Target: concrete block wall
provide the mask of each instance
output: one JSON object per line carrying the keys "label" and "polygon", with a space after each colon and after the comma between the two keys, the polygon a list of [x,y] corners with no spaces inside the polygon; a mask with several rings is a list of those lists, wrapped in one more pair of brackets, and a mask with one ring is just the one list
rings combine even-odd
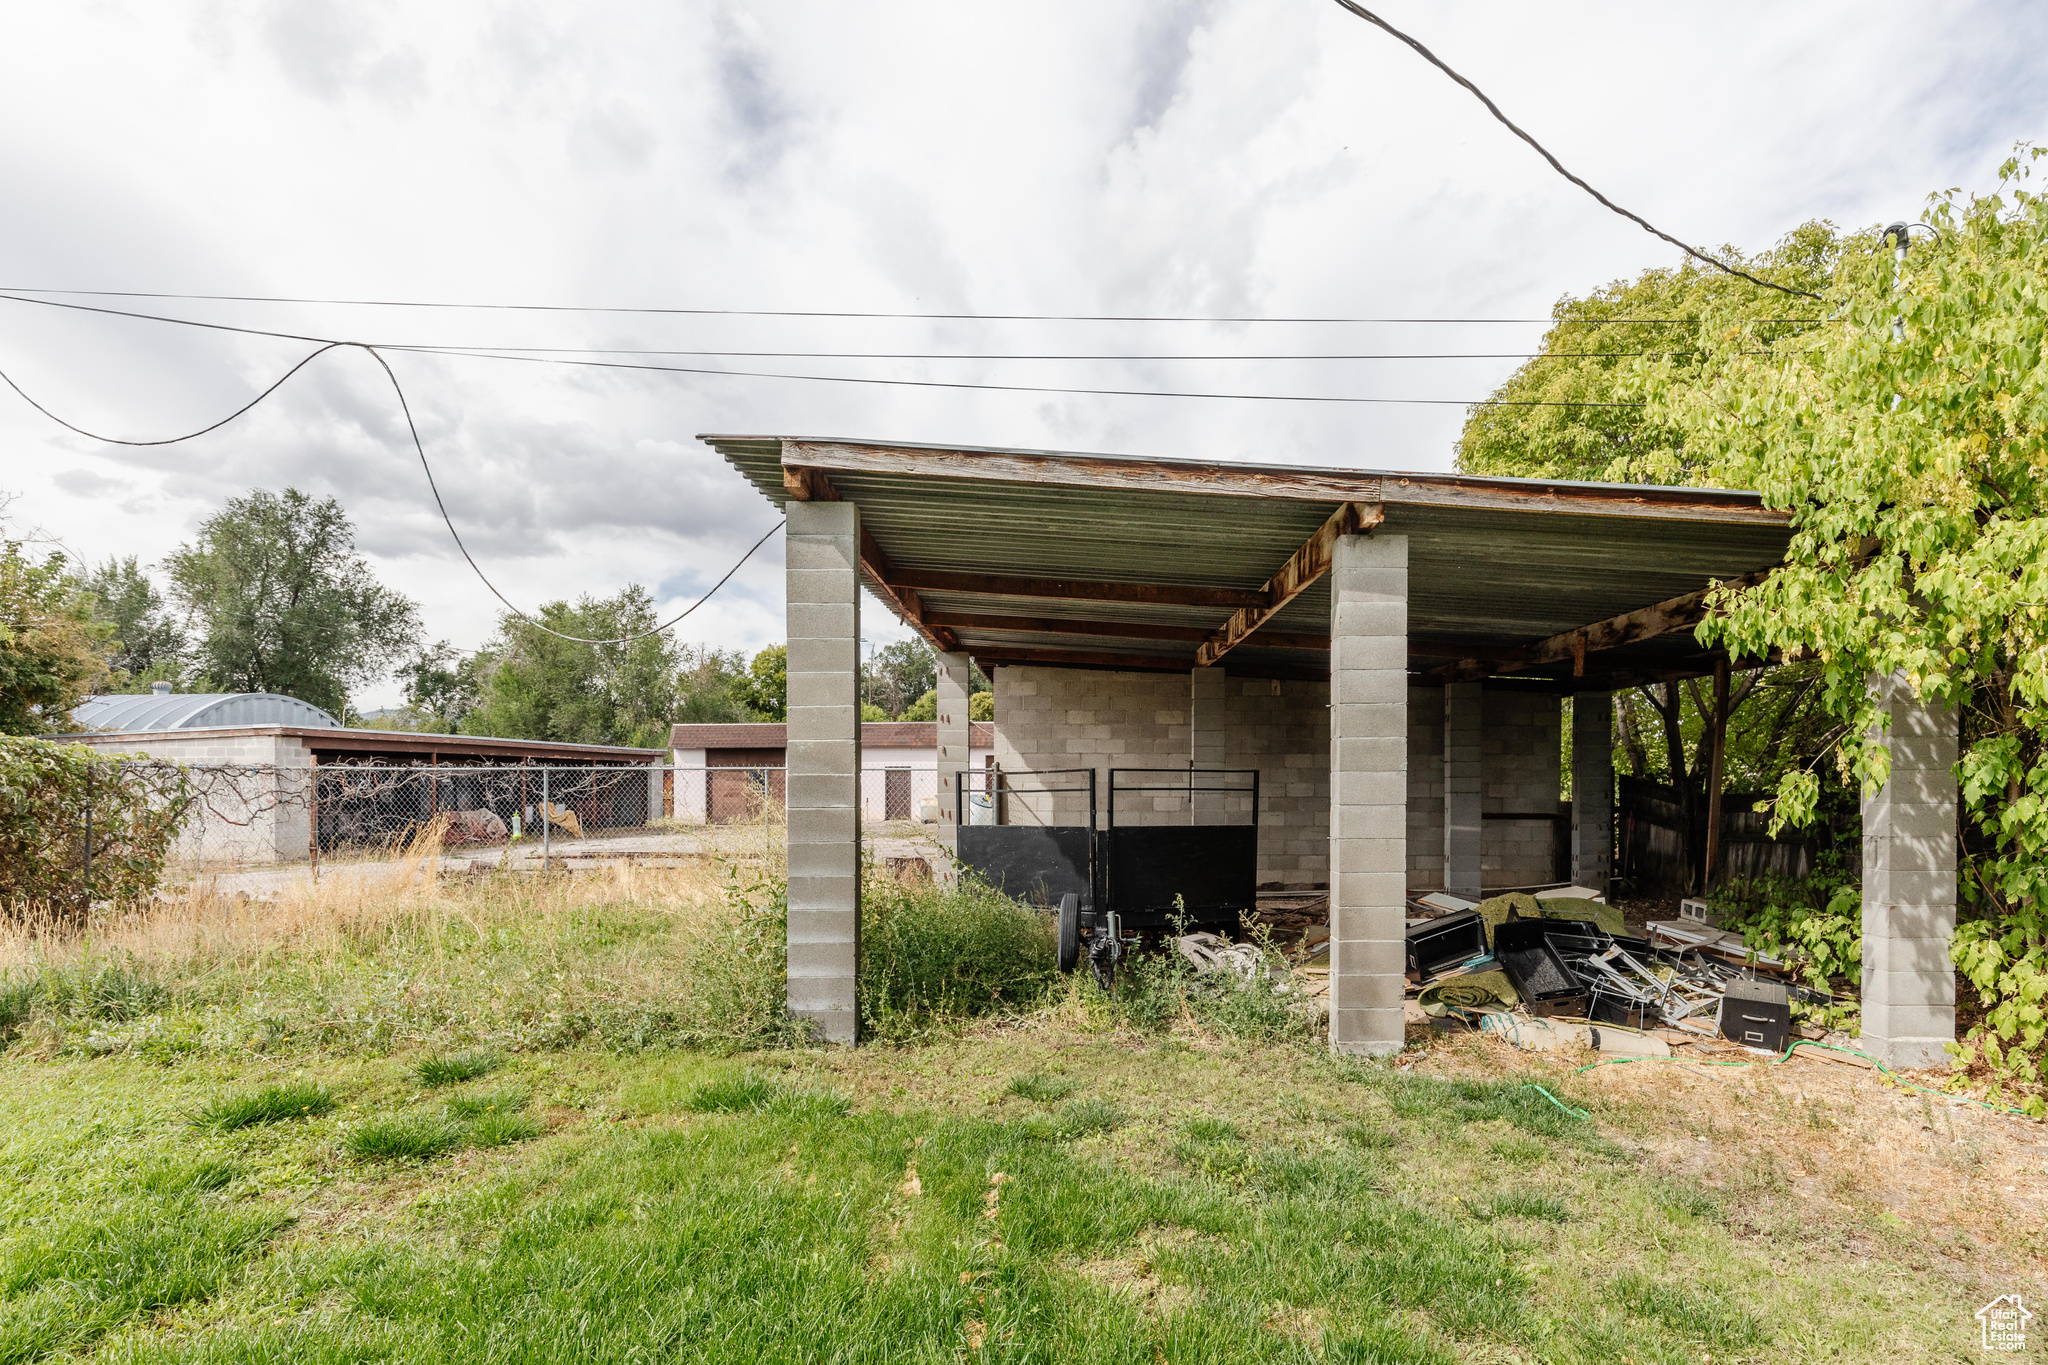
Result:
{"label": "concrete block wall", "polygon": [[1270,887],[1326,887],[1329,863],[1329,686],[1324,682],[1231,677],[1225,689],[1225,768],[1256,768],[1260,774],[1261,815],[1259,884]]}
{"label": "concrete block wall", "polygon": [[1950,708],[1917,700],[1908,681],[1897,677],[1871,680],[1889,725],[1882,736],[1891,754],[1890,780],[1863,800],[1862,964],[1862,1048],[1895,1066],[1932,1067],[1945,1062],[1945,1045],[1955,1037],[1955,974],[1950,955],[1957,919],[1957,872],[1958,790],[1954,772],[1959,750],[1959,719]]}
{"label": "concrete block wall", "polygon": [[284,734],[202,730],[188,734],[94,735],[72,741],[103,752],[142,755],[193,766],[245,767],[259,770],[226,780],[193,810],[180,831],[170,853],[172,864],[195,869],[306,861],[311,855],[312,804],[310,788],[311,750],[301,738]]}
{"label": "concrete block wall", "polygon": [[[1486,815],[1561,813],[1561,705],[1558,696],[1518,690],[1490,689],[1483,694],[1482,809]],[[1553,821],[1485,819],[1483,825],[1481,867],[1485,888],[1541,884],[1556,880],[1553,855],[1558,832]]]}
{"label": "concrete block wall", "polygon": [[1435,890],[1444,887],[1444,804],[1443,741],[1444,691],[1440,685],[1408,688],[1408,752],[1407,883],[1411,891]]}
{"label": "concrete block wall", "polygon": [[[1099,822],[1106,815],[1108,770],[1112,767],[1186,769],[1191,755],[1189,674],[1109,671],[1004,665],[994,669],[996,762],[1008,774],[1092,767],[1096,772]],[[1004,817],[1010,823],[1078,824],[1086,822],[1085,793],[1033,797],[1014,793],[1006,798]],[[1117,817],[1125,823],[1186,823],[1186,799],[1160,797],[1127,801]],[[1146,799],[1159,809],[1141,809],[1137,803]]]}

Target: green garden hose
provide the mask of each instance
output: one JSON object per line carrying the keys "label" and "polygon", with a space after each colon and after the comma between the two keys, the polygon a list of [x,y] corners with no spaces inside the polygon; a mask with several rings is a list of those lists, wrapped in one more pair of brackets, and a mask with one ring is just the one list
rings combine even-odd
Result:
{"label": "green garden hose", "polygon": [[1792,1042],[1781,1056],[1751,1061],[1719,1061],[1705,1058],[1669,1057],[1621,1057],[1602,1059],[1578,1068],[1572,1074],[1576,1075],[1599,1066],[1644,1061],[1671,1061],[1697,1065],[1740,1067],[1781,1064],[1801,1047],[1817,1048],[1865,1059],[1894,1083],[1908,1089],[1950,1100],[1974,1105],[1990,1112],[2029,1118],[2036,1117],[2017,1107],[2002,1106],[1938,1090],[1905,1080],[1879,1059],[1861,1051],[1800,1038]]}

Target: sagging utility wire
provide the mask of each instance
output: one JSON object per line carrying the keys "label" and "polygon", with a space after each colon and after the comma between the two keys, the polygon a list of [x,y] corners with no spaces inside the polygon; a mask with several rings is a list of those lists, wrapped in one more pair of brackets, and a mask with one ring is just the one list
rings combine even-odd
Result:
{"label": "sagging utility wire", "polygon": [[470,553],[455,526],[443,500],[401,382],[377,347],[362,342],[297,338],[321,343],[260,393],[228,415],[193,432],[168,438],[128,439],[90,431],[56,414],[21,388],[11,376],[0,370],[0,380],[37,411],[62,427],[89,439],[129,447],[159,447],[192,440],[228,425],[274,394],[285,382],[320,356],[337,349],[362,350],[378,363],[392,385],[439,515],[462,557],[483,584],[511,614],[535,630],[565,641],[590,645],[623,645],[665,633],[709,600],[785,522],[778,521],[704,594],[670,620],[648,631],[621,637],[600,639],[570,635],[548,627],[512,603],[487,576]]}
{"label": "sagging utility wire", "polygon": [[1467,400],[1336,395],[1293,395],[1171,390],[1140,390],[808,374],[602,361],[557,356],[386,343],[340,342],[330,338],[2,293],[0,300],[262,337],[454,357],[650,372],[822,383],[1019,393],[1333,404],[1455,406],[1469,408],[1493,406],[1546,407],[1642,407],[1640,403],[1562,400]]}
{"label": "sagging utility wire", "polygon": [[[0,295],[57,294],[85,297],[414,309],[700,317],[740,317],[863,320],[932,320],[936,321],[1342,325],[1594,325],[1645,323],[1697,323],[1697,318],[1622,318],[1580,319],[1488,317],[1484,318],[1188,315],[1086,315],[889,311],[781,310],[639,306],[615,306],[269,296],[141,291],[58,289],[24,286],[0,286]],[[1748,321],[1819,321],[1805,318],[1767,318]]]}
{"label": "sagging utility wire", "polygon": [[1377,27],[1402,42],[1477,98],[1496,119],[1544,158],[1560,175],[1586,192],[1606,208],[1713,268],[1764,287],[1795,296],[1820,299],[1821,295],[1770,281],[1728,264],[1656,227],[1639,215],[1613,202],[1583,179],[1569,171],[1547,148],[1507,117],[1497,104],[1472,82],[1442,61],[1428,47],[1353,0],[1334,0],[1341,8]]}

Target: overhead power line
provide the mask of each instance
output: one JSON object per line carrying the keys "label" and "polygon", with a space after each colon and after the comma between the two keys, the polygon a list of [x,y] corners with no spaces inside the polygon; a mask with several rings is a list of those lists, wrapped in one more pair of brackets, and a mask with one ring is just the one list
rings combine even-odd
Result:
{"label": "overhead power line", "polygon": [[490,349],[458,349],[364,342],[215,323],[106,307],[0,293],[0,299],[21,303],[258,336],[315,343],[324,347],[344,345],[372,351],[407,351],[420,354],[640,372],[876,386],[1094,396],[1381,405],[1563,407],[1641,407],[1635,403],[1548,400],[1471,400],[1340,395],[1298,395],[1143,389],[1124,389],[789,373],[709,367],[692,367],[508,353]]}
{"label": "overhead power line", "polygon": [[[0,294],[21,295],[48,294],[89,297],[381,308],[703,317],[749,317],[799,319],[1237,324],[1470,325],[1565,325],[1694,324],[1697,318],[1399,317],[1060,314],[882,311],[783,310],[364,299],[107,290],[87,290],[0,286]],[[1786,322],[1816,322],[1811,318],[1763,318],[1743,321]]]}
{"label": "overhead power line", "polygon": [[1541,155],[1553,169],[1605,207],[1698,260],[1722,272],[1783,293],[1819,300],[1819,294],[1770,281],[1728,264],[1658,228],[1639,215],[1613,202],[1583,179],[1569,171],[1547,148],[1507,117],[1497,104],[1473,83],[1436,56],[1428,47],[1353,0],[1334,0],[1341,8],[1377,27],[1408,46],[1483,103],[1493,117]]}
{"label": "overhead power line", "polygon": [[1611,351],[1448,353],[1061,353],[764,351],[630,347],[575,347],[384,343],[387,348],[429,352],[476,352],[562,356],[644,356],[751,359],[936,360],[1007,362],[1322,362],[1480,360],[1543,360],[1584,358],[1670,357],[1702,354],[1696,351]]}
{"label": "overhead power line", "polygon": [[1644,404],[1602,401],[1457,399],[1343,395],[1277,394],[1184,390],[1130,389],[788,373],[502,353],[489,350],[432,350],[430,354],[583,368],[894,387],[1066,395],[1365,405],[1410,405],[1470,407],[1511,406],[1521,407],[1636,408]]}
{"label": "overhead power line", "polygon": [[511,602],[487,576],[468,551],[445,505],[403,388],[394,371],[376,347],[359,342],[333,341],[324,343],[289,368],[280,378],[227,416],[193,432],[168,438],[130,439],[96,433],[63,418],[24,391],[12,377],[0,370],[0,380],[38,411],[65,428],[94,440],[131,447],[155,447],[185,442],[219,429],[255,408],[319,355],[341,348],[362,350],[371,356],[385,372],[396,395],[437,510],[462,557],[486,588],[516,617],[535,629],[562,640],[590,645],[627,644],[666,632],[709,600],[735,574],[770,537],[786,523],[778,519],[714,585],[680,613],[653,629],[628,636],[605,639],[574,636],[550,628]]}

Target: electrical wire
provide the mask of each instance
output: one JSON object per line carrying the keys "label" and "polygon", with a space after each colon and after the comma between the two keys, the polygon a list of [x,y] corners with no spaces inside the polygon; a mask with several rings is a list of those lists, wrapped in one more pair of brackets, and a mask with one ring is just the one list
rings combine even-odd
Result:
{"label": "electrical wire", "polygon": [[[666,316],[886,320],[1240,324],[1341,325],[1565,325],[1696,324],[1699,318],[1560,318],[1298,317],[1203,315],[1092,315],[803,310],[774,310],[390,300],[44,288],[0,285],[0,293],[16,295],[51,294],[92,297],[359,307]],[[1819,323],[1819,318],[1762,318],[1743,321]]]}
{"label": "electrical wire", "polygon": [[1496,407],[1641,408],[1643,403],[1560,400],[1472,400],[1343,395],[1269,394],[1182,390],[1130,389],[826,375],[664,365],[504,353],[486,350],[434,350],[430,354],[588,368],[825,383],[1040,394],[1336,404],[1453,406],[1469,408]]}
{"label": "electrical wire", "polygon": [[1496,406],[1637,408],[1641,403],[1553,400],[1467,400],[1328,395],[1293,395],[1161,390],[1119,389],[807,374],[574,359],[482,349],[438,348],[386,343],[370,343],[244,327],[106,307],[26,297],[0,292],[0,300],[272,338],[315,342],[325,346],[345,345],[373,351],[388,350],[447,356],[634,371],[824,383],[1089,396],[1115,396],[1277,402],[1478,407]]}
{"label": "electrical wire", "polygon": [[0,379],[35,410],[70,431],[94,440],[131,447],[154,447],[182,443],[215,431],[250,411],[316,358],[331,351],[344,348],[365,351],[380,365],[393,387],[437,510],[459,552],[480,581],[512,614],[532,628],[559,639],[589,645],[616,645],[630,643],[666,632],[709,600],[786,522],[778,520],[716,583],[683,611],[651,630],[621,637],[600,639],[570,635],[550,628],[513,604],[493,583],[469,553],[445,505],[401,382],[377,347],[360,342],[324,341],[255,397],[225,417],[195,431],[178,436],[144,440],[120,438],[92,432],[59,416],[27,393],[11,376],[0,370]]}
{"label": "electrical wire", "polygon": [[485,343],[464,345],[441,343],[384,344],[387,349],[433,352],[485,351],[514,354],[636,356],[755,359],[920,360],[1059,362],[1318,362],[1459,360],[1549,360],[1573,358],[1611,358],[1680,357],[1704,354],[1698,351],[1607,351],[1447,353],[1093,353],[883,352],[700,350],[633,347],[502,346]]}
{"label": "electrical wire", "polygon": [[1409,47],[1481,101],[1493,117],[1541,155],[1555,171],[1593,197],[1600,204],[1698,260],[1725,273],[1786,294],[1816,299],[1822,295],[1767,280],[1725,263],[1660,229],[1639,215],[1613,202],[1583,179],[1566,169],[1550,151],[1505,115],[1498,105],[1471,81],[1450,67],[1419,41],[1353,0],[1334,0],[1343,9],[1377,27]]}

